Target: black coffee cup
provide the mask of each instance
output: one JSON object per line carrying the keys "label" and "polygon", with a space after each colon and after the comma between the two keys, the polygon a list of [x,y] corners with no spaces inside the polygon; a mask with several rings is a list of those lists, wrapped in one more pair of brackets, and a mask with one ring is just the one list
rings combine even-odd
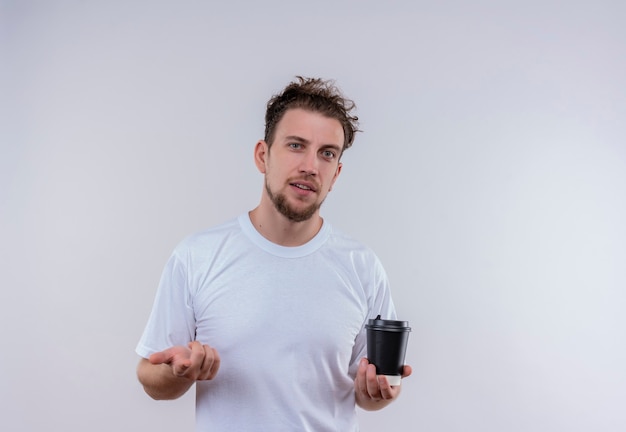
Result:
{"label": "black coffee cup", "polygon": [[392,386],[400,385],[404,364],[406,350],[411,329],[408,325],[408,321],[385,320],[379,315],[374,319],[370,319],[366,325],[367,339],[367,354],[369,362],[376,366],[376,371],[377,375],[385,375]]}

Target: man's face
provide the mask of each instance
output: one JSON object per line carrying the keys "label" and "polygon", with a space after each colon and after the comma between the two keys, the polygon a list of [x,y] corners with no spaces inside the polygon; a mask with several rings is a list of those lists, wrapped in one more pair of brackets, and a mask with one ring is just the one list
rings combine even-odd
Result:
{"label": "man's face", "polygon": [[289,220],[299,222],[310,219],[319,209],[338,176],[342,166],[339,159],[343,145],[344,135],[342,127],[339,121],[315,112],[299,109],[289,109],[277,125],[271,149],[262,140],[257,146],[257,166],[265,175],[266,193],[276,209]]}

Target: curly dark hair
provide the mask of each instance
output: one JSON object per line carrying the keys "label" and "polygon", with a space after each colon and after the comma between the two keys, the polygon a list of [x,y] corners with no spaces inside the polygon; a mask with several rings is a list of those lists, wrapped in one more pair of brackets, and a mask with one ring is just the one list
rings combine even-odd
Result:
{"label": "curly dark hair", "polygon": [[344,133],[344,143],[342,152],[351,147],[358,129],[358,117],[349,113],[357,106],[353,101],[344,97],[333,81],[316,78],[306,78],[298,75],[281,93],[275,95],[268,101],[265,119],[265,140],[271,148],[276,126],[288,109],[299,108],[319,113],[330,118],[338,120],[342,126]]}

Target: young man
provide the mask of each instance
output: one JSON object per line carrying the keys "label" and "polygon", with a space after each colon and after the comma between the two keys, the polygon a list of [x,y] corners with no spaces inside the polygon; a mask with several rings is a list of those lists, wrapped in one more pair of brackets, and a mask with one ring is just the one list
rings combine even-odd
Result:
{"label": "young man", "polygon": [[[391,320],[396,316],[384,270],[372,251],[335,229],[320,216],[320,207],[342,170],[341,154],[353,144],[358,118],[349,114],[355,104],[343,97],[331,82],[300,77],[267,103],[265,138],[255,145],[254,160],[265,181],[259,205],[251,211],[217,227],[189,237],[175,249],[164,270],[150,319],[136,350],[141,357],[137,376],[148,394],[155,399],[177,399],[196,383],[197,431],[357,431],[355,403],[367,411],[383,408],[400,395],[400,386],[391,387],[385,377],[376,377],[375,367],[367,362],[364,324],[379,314]],[[411,368],[405,365],[403,376],[411,375]]]}

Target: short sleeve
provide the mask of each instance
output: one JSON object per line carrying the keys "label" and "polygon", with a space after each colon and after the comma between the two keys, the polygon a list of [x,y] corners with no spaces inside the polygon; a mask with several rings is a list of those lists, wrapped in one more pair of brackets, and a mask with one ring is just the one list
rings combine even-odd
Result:
{"label": "short sleeve", "polygon": [[175,251],[166,264],[162,274],[150,316],[142,336],[136,348],[136,352],[142,357],[147,358],[152,354],[166,349],[172,346],[180,345],[185,346],[195,338],[195,317],[191,299],[188,281],[187,260],[183,258],[185,254],[179,251]]}

